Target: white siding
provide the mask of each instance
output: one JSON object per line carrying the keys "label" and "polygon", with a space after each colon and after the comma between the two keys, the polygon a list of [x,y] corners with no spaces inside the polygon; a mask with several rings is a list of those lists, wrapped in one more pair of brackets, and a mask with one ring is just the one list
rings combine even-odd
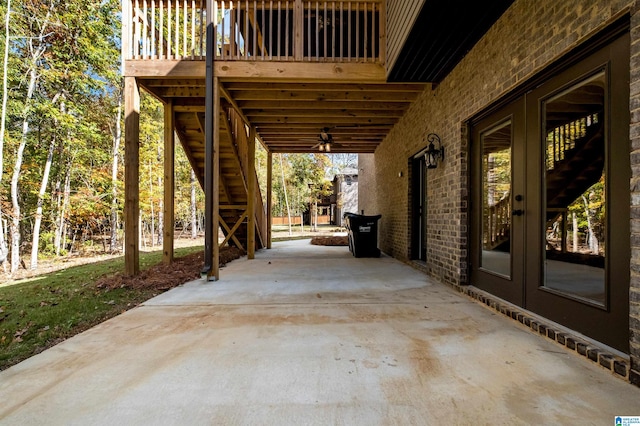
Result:
{"label": "white siding", "polygon": [[386,56],[387,75],[391,69],[392,69],[411,30],[426,0],[387,0],[386,5],[387,12],[386,19],[387,37]]}

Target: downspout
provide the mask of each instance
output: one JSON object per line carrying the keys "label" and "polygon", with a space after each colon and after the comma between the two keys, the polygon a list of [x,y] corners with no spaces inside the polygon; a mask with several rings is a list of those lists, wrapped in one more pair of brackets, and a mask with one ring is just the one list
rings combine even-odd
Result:
{"label": "downspout", "polygon": [[213,245],[214,232],[213,227],[213,216],[215,213],[213,210],[213,147],[214,125],[213,115],[214,105],[213,93],[214,91],[214,57],[215,51],[214,28],[214,13],[213,0],[206,0],[207,19],[206,36],[206,65],[205,98],[205,168],[204,172],[205,176],[205,233],[204,266],[200,275],[209,279],[212,271]]}

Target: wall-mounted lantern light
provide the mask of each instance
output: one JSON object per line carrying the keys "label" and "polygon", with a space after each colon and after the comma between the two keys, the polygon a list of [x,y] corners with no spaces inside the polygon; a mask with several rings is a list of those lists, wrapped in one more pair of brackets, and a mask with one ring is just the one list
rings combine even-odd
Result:
{"label": "wall-mounted lantern light", "polygon": [[[427,140],[429,143],[428,147],[424,154],[425,161],[427,169],[432,169],[437,168],[438,161],[442,161],[444,158],[444,148],[438,135],[434,133],[430,133],[427,137]],[[434,142],[437,142],[438,147],[435,146]]]}

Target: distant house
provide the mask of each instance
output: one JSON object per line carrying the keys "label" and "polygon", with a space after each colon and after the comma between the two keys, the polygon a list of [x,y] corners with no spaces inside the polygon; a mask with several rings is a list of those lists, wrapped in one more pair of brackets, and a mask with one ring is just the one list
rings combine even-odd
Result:
{"label": "distant house", "polygon": [[333,193],[331,197],[331,202],[332,224],[339,226],[344,226],[343,219],[343,214],[347,212],[358,213],[358,177],[357,170],[353,169],[347,169],[344,173],[335,175],[333,182]]}

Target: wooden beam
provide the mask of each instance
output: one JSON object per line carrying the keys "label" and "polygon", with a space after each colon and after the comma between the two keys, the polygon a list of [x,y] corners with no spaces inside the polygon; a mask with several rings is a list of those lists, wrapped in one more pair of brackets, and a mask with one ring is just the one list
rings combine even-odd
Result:
{"label": "wooden beam", "polygon": [[[320,130],[329,120],[321,115],[312,117],[260,117],[260,120],[253,120],[252,124],[259,128],[263,124],[273,124],[277,123],[284,124],[316,124]],[[353,117],[332,117],[330,122],[334,125],[354,126],[357,125],[372,125],[391,126],[397,122],[399,118],[378,118],[374,117],[358,119],[354,119]]]}
{"label": "wooden beam", "polygon": [[[362,118],[399,118],[404,115],[404,111],[400,110],[386,110],[360,109],[356,103],[351,109],[330,109],[324,110],[322,116],[329,122],[335,118],[348,118],[353,121],[355,116],[359,120]],[[312,109],[310,104],[308,109],[299,109],[295,110],[289,109],[245,109],[245,115],[251,120],[255,118],[272,117],[318,117],[318,107],[316,104]]]}
{"label": "wooden beam", "polygon": [[272,183],[273,175],[273,155],[271,151],[268,151],[267,156],[267,192],[266,196],[267,200],[266,212],[267,218],[267,249],[271,249],[272,241],[272,201],[273,181]]}
{"label": "wooden beam", "polygon": [[205,87],[205,78],[195,78],[191,79],[183,78],[174,78],[170,79],[168,78],[166,79],[151,79],[147,81],[142,81],[145,87],[179,87],[177,88],[186,87],[199,87],[197,86]]}
{"label": "wooden beam", "polygon": [[138,275],[140,271],[139,266],[139,152],[139,130],[140,96],[138,86],[135,77],[125,77],[125,204],[125,275],[130,276]]}
{"label": "wooden beam", "polygon": [[[350,62],[344,63],[329,62],[315,63],[311,62],[243,61],[226,61],[216,60],[214,74],[225,81],[283,81],[316,82],[320,81],[331,82],[353,82],[360,83],[364,82],[381,83],[386,82],[386,72],[383,64]],[[205,61],[147,60],[130,60],[125,62],[124,67],[125,76],[138,77],[162,77],[201,78],[205,76]]]}
{"label": "wooden beam", "polygon": [[318,87],[316,91],[295,91],[295,85],[291,85],[288,90],[257,90],[259,89],[229,91],[231,95],[239,104],[243,101],[252,100],[261,101],[265,100],[274,101],[306,101],[317,104],[318,102],[339,101],[362,102],[401,102],[407,105],[418,97],[418,92],[365,91],[325,91],[322,87]]}
{"label": "wooden beam", "polygon": [[206,109],[204,105],[174,105],[174,111],[179,113],[184,112],[203,113],[207,110]]}
{"label": "wooden beam", "polygon": [[233,205],[235,204],[222,204],[219,206],[220,210],[243,210],[243,211],[247,209],[247,205],[241,204]]}
{"label": "wooden beam", "polygon": [[[294,87],[295,91],[310,91],[315,92],[319,90],[325,91],[344,92],[401,92],[420,93],[424,91],[429,85],[421,83],[346,83],[345,84],[337,83],[328,84],[316,82],[298,82]],[[225,83],[225,89],[231,92],[239,90],[257,90],[276,91],[281,90],[288,91],[292,90],[292,84],[283,82],[246,81],[230,81]]]}
{"label": "wooden beam", "polygon": [[220,245],[224,246],[229,240],[233,238],[234,242],[239,246],[237,247],[244,250],[244,248],[240,242],[235,236],[236,231],[242,223],[247,216],[247,212],[246,209],[236,222],[233,227],[229,229],[228,225],[219,216],[219,220],[222,225],[228,232],[224,240]]}
{"label": "wooden beam", "polygon": [[285,110],[289,109],[294,110],[300,109],[321,108],[324,110],[347,110],[350,108],[356,107],[361,110],[367,109],[380,110],[384,110],[405,111],[409,106],[411,102],[387,102],[370,100],[366,102],[360,102],[356,104],[352,101],[347,100],[343,101],[330,101],[323,99],[314,101],[310,100],[245,100],[236,102],[237,106],[243,110],[256,109],[280,109]]}
{"label": "wooden beam", "polygon": [[256,212],[256,183],[255,160],[255,147],[256,131],[255,127],[251,126],[250,129],[248,141],[247,156],[247,176],[246,178],[248,186],[247,191],[247,214],[248,218],[247,223],[247,251],[248,259],[255,259],[256,231],[256,220],[255,216]]}
{"label": "wooden beam", "polygon": [[164,107],[164,195],[163,252],[163,256],[162,260],[164,264],[169,264],[173,262],[174,256],[174,236],[175,214],[174,210],[175,188],[175,135],[174,131],[175,123],[175,118],[172,104],[170,100]]}
{"label": "wooden beam", "polygon": [[205,98],[205,87],[189,87],[179,88],[173,87],[161,88],[155,87],[153,89],[156,94],[163,98]]}

